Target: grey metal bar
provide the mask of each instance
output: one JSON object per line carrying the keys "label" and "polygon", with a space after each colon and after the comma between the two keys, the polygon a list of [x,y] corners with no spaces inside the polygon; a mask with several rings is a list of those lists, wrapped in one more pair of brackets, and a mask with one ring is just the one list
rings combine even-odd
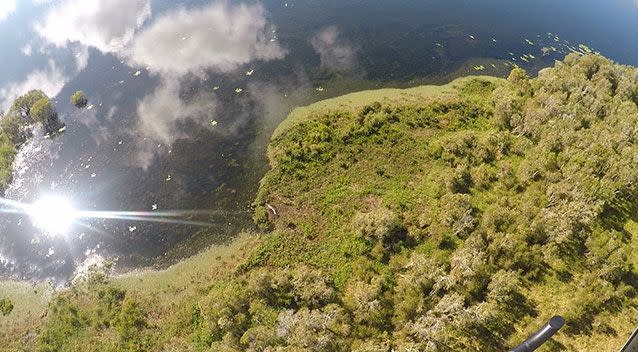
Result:
{"label": "grey metal bar", "polygon": [[542,328],[537,331],[526,340],[522,343],[509,352],[531,352],[535,350],[546,342],[563,326],[565,322],[563,318],[559,316],[553,316]]}
{"label": "grey metal bar", "polygon": [[636,329],[632,334],[629,339],[619,352],[638,352],[638,329]]}

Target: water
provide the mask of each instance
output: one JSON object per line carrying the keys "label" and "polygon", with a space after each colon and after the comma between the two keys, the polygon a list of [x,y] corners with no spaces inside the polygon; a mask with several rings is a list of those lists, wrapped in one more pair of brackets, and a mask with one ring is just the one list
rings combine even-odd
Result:
{"label": "water", "polygon": [[[251,229],[251,201],[267,166],[265,149],[269,135],[292,107],[352,91],[387,86],[402,87],[447,81],[457,76],[475,73],[505,75],[515,63],[534,73],[572,50],[588,50],[582,44],[621,63],[638,65],[638,4],[635,0],[514,2],[504,0],[478,1],[372,0],[224,1],[62,0],[54,1],[18,1],[15,10],[4,17],[0,6],[0,104],[4,109],[17,94],[38,87],[57,99],[56,107],[68,129],[58,138],[46,139],[40,134],[23,147],[16,161],[14,181],[5,194],[9,198],[30,203],[46,193],[67,196],[77,209],[106,210],[201,209],[210,212],[195,219],[213,224],[209,227],[143,223],[131,221],[93,220],[74,225],[66,236],[52,237],[33,227],[28,217],[4,214],[0,220],[0,276],[24,279],[51,279],[63,283],[87,257],[97,255],[112,259],[120,269],[151,265],[164,266],[215,243],[225,242],[243,229]],[[69,105],[69,96],[79,88],[89,96],[91,109],[77,110]]]}

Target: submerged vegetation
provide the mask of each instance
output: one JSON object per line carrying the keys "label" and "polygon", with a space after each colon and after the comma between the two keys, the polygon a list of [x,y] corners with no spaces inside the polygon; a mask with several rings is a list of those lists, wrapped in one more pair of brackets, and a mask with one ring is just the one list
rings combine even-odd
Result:
{"label": "submerged vegetation", "polygon": [[256,199],[255,220],[266,233],[235,245],[231,252],[205,254],[156,278],[113,278],[97,273],[52,298],[45,318],[18,335],[0,337],[0,344],[41,351],[430,351],[506,351],[555,314],[564,315],[567,325],[548,346],[548,350],[617,350],[628,335],[637,312],[638,219],[636,213],[638,134],[638,69],[615,64],[599,55],[571,55],[531,80],[519,67],[505,80],[478,77],[459,80],[447,86],[363,93],[296,111],[274,134],[268,150],[272,168],[265,176]]}

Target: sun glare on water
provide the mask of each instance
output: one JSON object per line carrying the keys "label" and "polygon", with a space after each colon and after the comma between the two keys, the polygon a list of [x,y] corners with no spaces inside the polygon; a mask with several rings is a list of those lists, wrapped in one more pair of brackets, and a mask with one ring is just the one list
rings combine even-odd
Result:
{"label": "sun glare on water", "polygon": [[216,211],[206,210],[157,210],[157,205],[152,206],[153,211],[92,211],[75,209],[70,201],[61,195],[49,195],[43,196],[32,204],[27,204],[6,198],[0,197],[0,214],[25,214],[30,217],[32,225],[42,230],[46,234],[52,236],[66,236],[74,222],[88,226],[79,221],[89,219],[105,219],[125,221],[148,222],[208,227],[215,227],[220,225],[211,222],[194,220],[193,216],[211,216]]}
{"label": "sun glare on water", "polygon": [[75,218],[75,212],[69,200],[60,196],[44,196],[30,206],[28,212],[34,226],[53,235],[65,235]]}

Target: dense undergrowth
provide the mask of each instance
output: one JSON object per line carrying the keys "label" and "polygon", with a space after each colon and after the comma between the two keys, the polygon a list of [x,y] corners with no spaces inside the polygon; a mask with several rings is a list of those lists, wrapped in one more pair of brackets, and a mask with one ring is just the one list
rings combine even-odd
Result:
{"label": "dense undergrowth", "polygon": [[635,320],[638,283],[635,251],[638,233],[636,193],[638,146],[638,69],[617,65],[597,55],[571,55],[532,80],[520,69],[513,70],[508,80],[468,79],[457,82],[451,93],[395,101],[383,100],[355,109],[322,110],[296,122],[274,137],[268,150],[273,169],[264,177],[256,202],[255,220],[268,232],[257,244],[203,270],[227,270],[226,274],[207,280],[197,280],[195,274],[186,282],[134,289],[98,274],[53,298],[43,324],[32,329],[31,339],[22,339],[24,349],[47,351],[505,351],[555,314],[563,315],[568,324],[546,350],[617,350]]}

